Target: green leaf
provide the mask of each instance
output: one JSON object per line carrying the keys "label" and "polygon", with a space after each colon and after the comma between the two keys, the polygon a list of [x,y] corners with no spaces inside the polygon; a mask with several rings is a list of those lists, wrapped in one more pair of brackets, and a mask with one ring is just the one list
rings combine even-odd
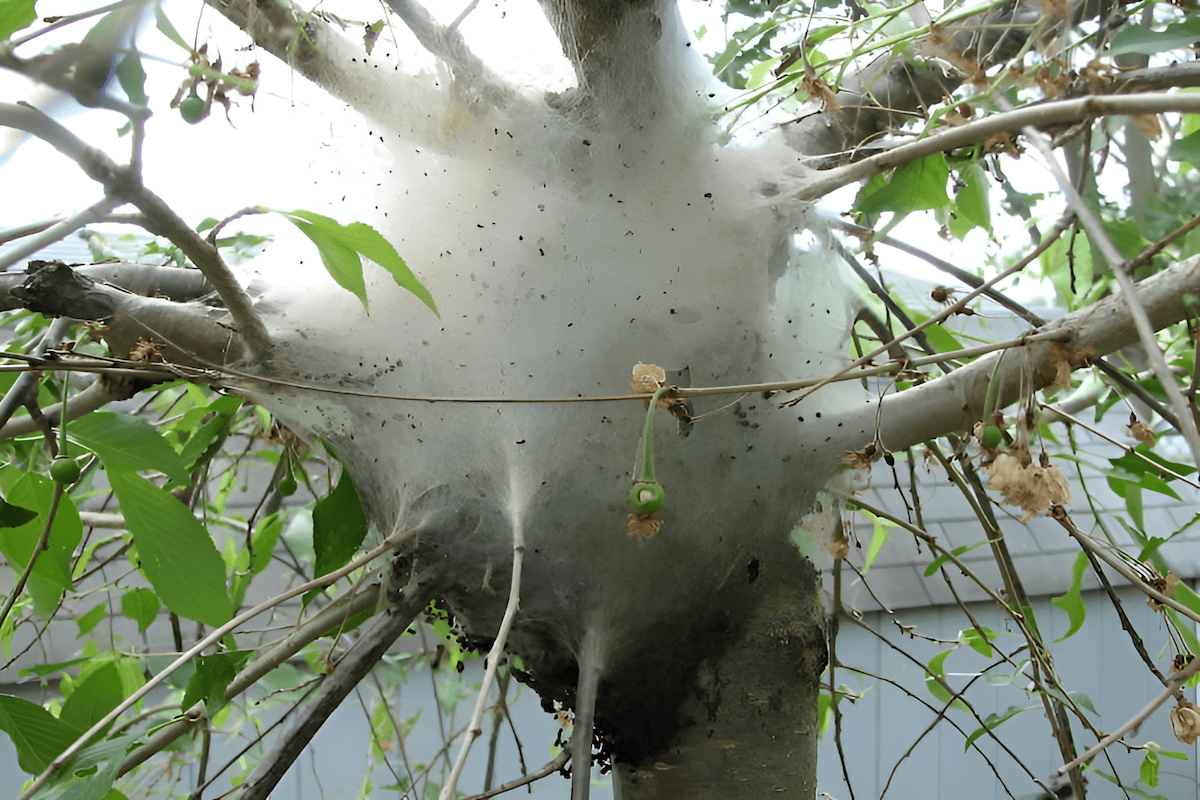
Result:
{"label": "green leaf", "polygon": [[987,232],[991,232],[991,215],[988,178],[982,167],[977,162],[960,171],[960,176],[963,180],[963,184],[956,193],[955,202],[959,224],[957,230],[953,224],[950,228],[960,240],[973,227],[978,227]]}
{"label": "green leaf", "polygon": [[13,528],[22,526],[39,516],[37,511],[12,504],[0,497],[0,528]]}
{"label": "green leaf", "polygon": [[55,800],[121,800],[126,796],[117,790],[111,788],[124,759],[126,752],[135,741],[134,736],[124,736],[99,742],[81,751],[71,763],[71,770],[77,773],[105,764],[103,768],[97,770],[89,776],[70,785]]}
{"label": "green leaf", "polygon": [[1147,749],[1144,755],[1139,774],[1140,779],[1143,783],[1152,788],[1156,787],[1159,782],[1158,774],[1159,762],[1159,757],[1158,753],[1151,749]]}
{"label": "green leaf", "polygon": [[121,598],[121,607],[123,616],[137,623],[139,633],[144,633],[157,616],[161,606],[158,596],[151,590],[146,588],[137,588],[126,591]]}
{"label": "green leaf", "polygon": [[1167,155],[1169,159],[1182,162],[1186,162],[1193,166],[1200,166],[1200,129],[1182,137],[1174,140],[1169,147]]}
{"label": "green leaf", "polygon": [[224,563],[207,532],[187,508],[167,491],[132,473],[117,471],[108,476],[136,545],[141,567],[163,603],[178,615],[214,626],[222,625],[232,617],[232,606],[226,591]]}
{"label": "green leaf", "polygon": [[82,731],[88,730],[124,700],[126,696],[122,679],[116,663],[108,661],[90,674],[75,686],[74,690],[64,703],[59,716],[60,720]]}
{"label": "green leaf", "polygon": [[106,603],[100,603],[89,611],[76,619],[77,624],[79,631],[78,638],[88,633],[95,628],[97,624],[107,616],[107,607]]}
{"label": "green leaf", "polygon": [[1080,692],[1072,692],[1067,695],[1076,705],[1087,710],[1093,714],[1099,716],[1099,713],[1087,694]]}
{"label": "green leaf", "polygon": [[982,627],[982,634],[974,628],[960,630],[958,636],[959,645],[968,645],[987,658],[991,658],[993,654],[993,649],[989,642],[996,637],[996,632],[986,627]]}
{"label": "green leaf", "polygon": [[227,704],[226,689],[253,651],[246,650],[217,653],[209,656],[200,656],[195,659],[196,670],[189,681],[181,705],[184,712],[196,703],[203,700],[210,716]]}
{"label": "green leaf", "polygon": [[1087,555],[1081,552],[1076,557],[1073,567],[1073,579],[1071,587],[1063,596],[1051,598],[1051,603],[1067,613],[1070,624],[1069,630],[1054,642],[1060,642],[1073,635],[1080,629],[1086,618],[1086,610],[1081,593],[1083,576],[1088,562]]}
{"label": "green leaf", "polygon": [[[313,506],[313,544],[315,552],[314,577],[322,576],[338,569],[348,563],[358,549],[366,535],[368,527],[359,495],[347,470],[343,470],[341,477],[333,491]],[[304,596],[306,602],[320,590],[314,590]]]}
{"label": "green leaf", "polygon": [[146,74],[141,63],[140,56],[136,50],[131,50],[120,63],[116,70],[118,81],[132,104],[145,107],[147,100],[145,89]]}
{"label": "green leaf", "polygon": [[110,474],[119,471],[131,472],[150,470],[162,472],[177,483],[186,484],[190,478],[184,462],[158,431],[145,420],[127,415],[101,411],[96,411],[72,422],[68,428],[69,437],[96,454]]}
{"label": "green leaf", "polygon": [[0,5],[0,41],[7,40],[14,33],[32,24],[38,18],[35,9],[35,0],[4,0]]}
{"label": "green leaf", "polygon": [[1161,468],[1183,476],[1188,476],[1196,471],[1196,467],[1185,463],[1169,461],[1150,449],[1145,443],[1139,443],[1135,449],[1136,454],[1127,452],[1118,458],[1108,459],[1112,466],[1134,475],[1151,475],[1167,481],[1174,480],[1173,476],[1162,472]]}
{"label": "green leaf", "polygon": [[156,27],[169,39],[190,53],[193,49],[188,43],[178,32],[163,11],[161,2],[155,2],[155,7]]}
{"label": "green leaf", "polygon": [[84,732],[56,718],[41,706],[20,698],[0,694],[0,729],[7,733],[16,748],[18,764],[22,770],[32,775],[40,774],[51,762]]}
{"label": "green leaf", "polygon": [[975,548],[990,543],[985,539],[973,544],[964,545],[954,549],[949,554],[943,553],[933,560],[924,572],[924,577],[931,577],[949,560],[950,554],[956,557]]}
{"label": "green leaf", "polygon": [[944,208],[951,203],[946,190],[949,170],[943,154],[938,153],[897,168],[889,181],[877,183],[874,179],[864,186],[855,205],[856,210],[865,214],[875,214],[888,211],[903,213],[920,210]]}
{"label": "green leaf", "polygon": [[1182,23],[1170,24],[1160,31],[1133,24],[1126,24],[1114,35],[1109,53],[1114,56],[1132,53],[1151,55],[1171,50],[1190,49],[1200,36],[1200,20],[1192,18]]}
{"label": "green leaf", "polygon": [[[47,550],[38,555],[27,588],[39,614],[47,615],[52,613],[64,591],[72,587],[70,568],[72,554],[82,537],[82,525],[77,511],[69,495],[63,493],[51,527]],[[10,502],[37,511],[37,517],[18,527],[0,528],[0,549],[12,569],[19,573],[23,571],[31,558],[45,527],[54,496],[54,483],[48,478],[10,466],[0,469],[0,485]]]}
{"label": "green leaf", "polygon": [[355,294],[369,313],[360,255],[369,259],[388,271],[399,286],[411,292],[436,314],[438,313],[434,300],[423,284],[418,280],[388,241],[370,226],[360,222],[344,225],[329,217],[305,210],[296,210],[289,212],[279,212],[289,220],[316,245],[328,272],[338,284]]}
{"label": "green leaf", "polygon": [[1017,715],[1030,709],[1024,707],[1010,706],[1002,716],[995,713],[990,713],[984,721],[985,726],[979,728],[970,734],[967,738],[964,747],[964,752],[968,750],[974,742],[988,730],[992,730]]}
{"label": "green leaf", "polygon": [[874,528],[872,539],[868,549],[862,570],[865,574],[869,569],[881,550],[885,542],[889,540],[891,535],[889,529],[895,527],[894,523],[876,516],[864,510],[859,510],[873,522]]}
{"label": "green leaf", "polygon": [[938,678],[944,680],[944,662],[946,658],[953,650],[948,650],[935,655],[928,664],[926,679],[926,686],[933,696],[944,703],[949,703],[951,707],[965,711],[969,710],[964,702],[957,698],[942,685]]}

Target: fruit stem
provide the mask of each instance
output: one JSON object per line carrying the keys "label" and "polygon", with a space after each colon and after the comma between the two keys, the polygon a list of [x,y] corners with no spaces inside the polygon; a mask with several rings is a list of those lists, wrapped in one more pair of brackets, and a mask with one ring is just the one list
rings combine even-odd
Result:
{"label": "fruit stem", "polygon": [[654,414],[660,398],[666,393],[672,390],[672,386],[662,386],[653,395],[648,409],[644,432],[644,448],[642,482],[656,483],[653,466],[652,437]]}

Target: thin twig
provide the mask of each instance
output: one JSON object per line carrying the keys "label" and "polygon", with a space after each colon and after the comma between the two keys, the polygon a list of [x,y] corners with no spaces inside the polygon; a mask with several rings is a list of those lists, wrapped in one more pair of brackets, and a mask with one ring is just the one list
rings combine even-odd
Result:
{"label": "thin twig", "polygon": [[421,529],[415,528],[388,536],[382,543],[367,553],[337,570],[305,583],[261,603],[238,615],[203,638],[166,668],[156,674],[58,755],[28,786],[17,800],[29,800],[71,759],[84,747],[87,742],[150,692],[156,686],[205,649],[217,643],[228,634],[253,617],[307,591],[330,585],[419,533]]}
{"label": "thin twig", "polygon": [[537,770],[522,777],[506,783],[488,791],[466,797],[462,800],[483,800],[520,787],[555,773],[562,769],[570,759],[570,753],[569,749],[563,749],[557,756]]}
{"label": "thin twig", "polygon": [[1024,131],[1042,155],[1063,192],[1067,195],[1080,223],[1093,243],[1108,262],[1136,328],[1144,351],[1168,398],[1180,424],[1180,429],[1190,449],[1195,464],[1200,465],[1200,434],[1193,411],[1184,397],[1167,363],[1156,338],[1155,331],[1137,294],[1134,283],[1126,267],[1126,260],[1114,245],[1106,230],[1089,205],[1070,182],[1042,133],[1027,126]]}
{"label": "thin twig", "polygon": [[1061,774],[1077,768],[1121,738],[1129,731],[1137,727],[1169,699],[1194,675],[1200,671],[1200,659],[1194,659],[1188,666],[1173,677],[1161,693],[1137,713],[1090,749],[1070,762],[1059,767],[1056,773]]}
{"label": "thin twig", "polygon": [[522,560],[525,547],[523,529],[520,524],[513,524],[513,561],[510,591],[505,611],[487,659],[487,667],[471,719],[465,734],[465,738],[451,772],[439,794],[439,800],[453,800],[457,783],[474,740],[482,735],[482,720],[486,707],[487,697],[504,652],[504,647],[519,604]]}

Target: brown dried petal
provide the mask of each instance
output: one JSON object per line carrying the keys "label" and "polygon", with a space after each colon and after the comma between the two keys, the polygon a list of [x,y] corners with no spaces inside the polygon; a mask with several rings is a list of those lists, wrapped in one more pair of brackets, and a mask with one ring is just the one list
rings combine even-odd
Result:
{"label": "brown dried petal", "polygon": [[1138,441],[1146,444],[1150,447],[1154,447],[1156,440],[1155,434],[1148,425],[1140,421],[1133,421],[1128,427],[1128,435]]}
{"label": "brown dried petal", "polygon": [[654,364],[646,364],[639,361],[632,370],[631,389],[634,393],[643,394],[652,394],[666,384],[666,373],[664,369]]}
{"label": "brown dried petal", "polygon": [[662,522],[649,515],[635,514],[631,514],[628,519],[627,530],[627,535],[638,540],[639,543],[654,536],[661,528]]}
{"label": "brown dried petal", "polygon": [[1194,744],[1200,733],[1200,713],[1190,701],[1182,701],[1170,713],[1170,719],[1173,732],[1177,739],[1181,742],[1189,745]]}

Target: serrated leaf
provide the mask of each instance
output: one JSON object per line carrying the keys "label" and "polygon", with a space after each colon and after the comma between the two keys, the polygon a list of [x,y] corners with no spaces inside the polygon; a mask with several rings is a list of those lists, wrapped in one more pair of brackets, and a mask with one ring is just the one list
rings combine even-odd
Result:
{"label": "serrated leaf", "polygon": [[60,720],[82,731],[88,730],[123,701],[126,695],[120,673],[115,663],[110,661],[97,668],[77,684],[71,694],[65,701],[59,716]]}
{"label": "serrated leaf", "polygon": [[[71,497],[64,493],[57,508],[51,528],[47,550],[39,553],[27,586],[38,614],[46,615],[52,613],[64,591],[73,587],[70,572],[71,557],[82,536],[82,525]],[[18,527],[0,528],[0,549],[12,569],[19,573],[25,569],[44,530],[55,492],[54,483],[48,478],[11,467],[0,470],[0,485],[11,502],[36,511],[36,517]]]}
{"label": "serrated leaf", "polygon": [[25,28],[34,22],[37,18],[34,0],[5,0],[0,3],[0,41],[10,38],[12,34]]}
{"label": "serrated leaf", "polygon": [[7,733],[16,748],[18,764],[22,770],[32,775],[40,774],[56,757],[79,737],[83,731],[57,719],[40,705],[12,696],[0,694],[0,729]]}
{"label": "serrated leaf", "polygon": [[232,606],[226,591],[224,562],[205,529],[181,502],[166,491],[130,472],[117,471],[108,476],[137,549],[141,567],[162,601],[168,608],[181,616],[214,626],[222,625],[232,617]]}
{"label": "serrated leaf", "polygon": [[162,604],[152,590],[145,588],[137,588],[126,591],[121,598],[122,615],[137,623],[139,633],[144,633],[157,616]]}
{"label": "serrated leaf", "polygon": [[871,181],[863,188],[855,205],[856,210],[865,214],[875,214],[888,211],[904,213],[920,210],[944,208],[951,203],[946,190],[949,170],[943,154],[938,153],[897,168],[890,179],[880,184]]}
{"label": "serrated leaf", "polygon": [[[322,576],[338,569],[348,563],[360,546],[366,535],[368,527],[358,492],[347,470],[343,471],[336,486],[329,494],[314,505],[313,514],[314,577]],[[306,601],[316,594],[318,589],[305,595]]]}
{"label": "serrated leaf", "polygon": [[136,741],[134,736],[122,736],[95,744],[81,751],[71,762],[72,769],[77,772],[104,764],[103,768],[97,770],[91,775],[68,786],[55,800],[122,800],[126,796],[111,787],[123,762],[126,751]]}
{"label": "serrated leaf", "polygon": [[328,271],[337,283],[356,295],[369,313],[360,255],[369,259],[388,271],[398,285],[412,293],[437,315],[437,308],[431,294],[412,272],[390,243],[372,227],[358,221],[344,225],[329,217],[305,210],[280,212],[314,242]]}
{"label": "serrated leaf", "polygon": [[991,229],[991,215],[988,179],[982,167],[976,162],[959,172],[964,184],[956,191],[955,202],[958,219],[968,223],[955,233],[961,239],[971,227],[979,227],[990,233]]}
{"label": "serrated leaf", "polygon": [[1158,774],[1159,764],[1159,755],[1153,750],[1147,749],[1144,754],[1139,773],[1139,778],[1143,783],[1152,788],[1156,787],[1159,782]]}
{"label": "serrated leaf", "polygon": [[186,484],[190,478],[184,462],[158,431],[145,420],[128,415],[102,411],[96,411],[72,422],[68,427],[69,437],[96,454],[110,474],[119,471],[132,472],[152,470],[164,473],[176,483]]}
{"label": "serrated leaf", "polygon": [[873,522],[874,528],[872,539],[867,552],[862,570],[864,573],[868,571],[884,545],[890,538],[891,534],[889,529],[895,525],[884,519],[878,517],[863,510],[859,510]]}
{"label": "serrated leaf", "polygon": [[1083,576],[1088,562],[1087,555],[1081,552],[1076,557],[1073,567],[1073,578],[1071,587],[1063,596],[1051,598],[1051,603],[1067,613],[1070,624],[1069,630],[1054,642],[1060,642],[1073,635],[1080,629],[1086,618],[1086,608],[1081,593]]}
{"label": "serrated leaf", "polygon": [[222,652],[207,656],[200,656],[195,659],[196,670],[189,681],[180,707],[185,711],[200,701],[204,701],[207,713],[211,716],[227,703],[226,691],[229,684],[254,651],[239,651]]}

